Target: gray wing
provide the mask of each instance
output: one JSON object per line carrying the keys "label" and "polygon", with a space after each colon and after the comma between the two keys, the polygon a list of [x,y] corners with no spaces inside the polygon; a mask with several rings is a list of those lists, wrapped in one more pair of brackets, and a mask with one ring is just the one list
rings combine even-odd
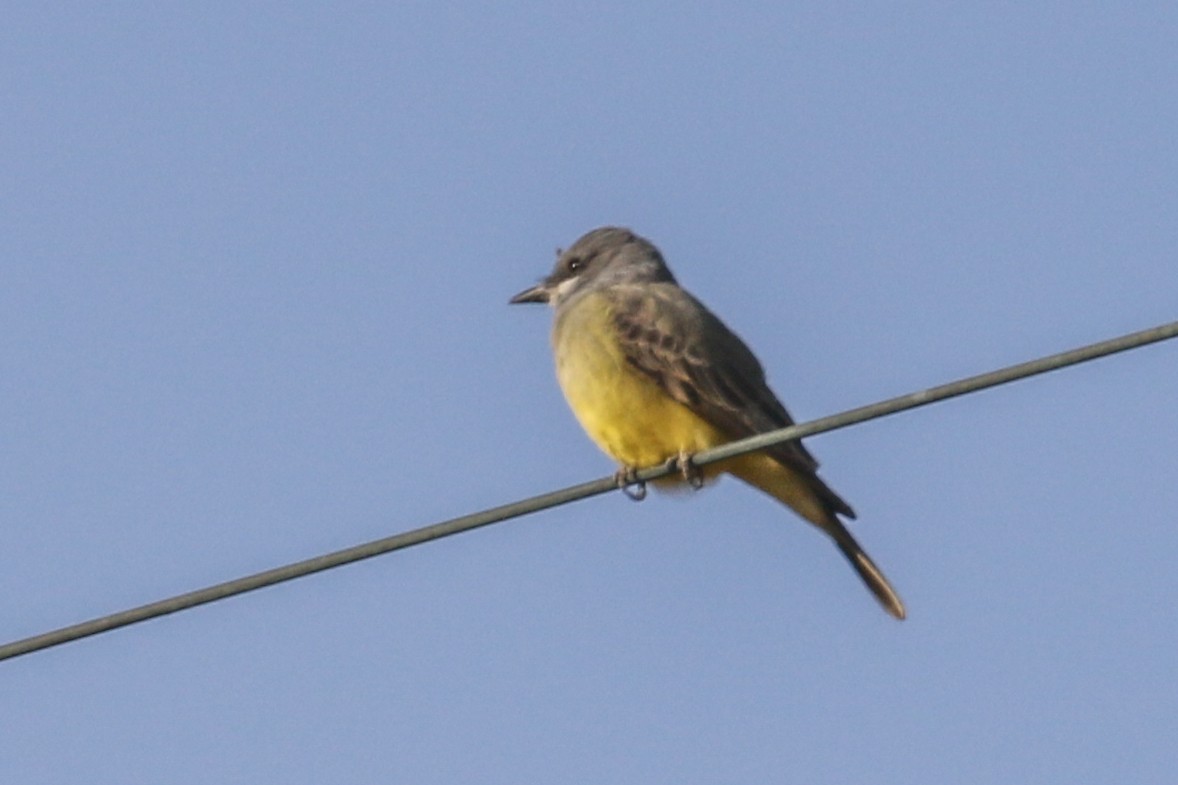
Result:
{"label": "gray wing", "polygon": [[[613,321],[627,362],[661,386],[671,396],[725,432],[733,440],[792,425],[794,421],[767,384],[762,366],[743,341],[691,294],[672,283],[656,283],[640,287],[614,286]],[[792,441],[765,450],[774,459],[808,478],[833,511],[854,518],[853,510],[815,475],[818,463],[799,441]]]}

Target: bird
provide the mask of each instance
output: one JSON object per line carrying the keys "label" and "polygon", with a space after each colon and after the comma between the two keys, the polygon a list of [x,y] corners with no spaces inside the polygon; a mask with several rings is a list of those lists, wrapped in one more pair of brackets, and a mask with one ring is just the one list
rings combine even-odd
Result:
{"label": "bird", "polygon": [[575,417],[593,441],[619,465],[619,486],[635,485],[637,470],[671,463],[680,471],[657,480],[656,485],[700,486],[728,473],[786,505],[832,540],[883,608],[896,619],[905,619],[906,609],[897,592],[840,519],[855,519],[855,511],[817,475],[818,462],[798,439],[702,467],[691,464],[693,453],[795,423],[767,383],[764,368],[742,339],[677,281],[655,244],[624,227],[604,226],[588,231],[566,250],[559,252],[551,274],[509,299],[512,304],[545,303],[553,308],[552,345],[558,382]]}

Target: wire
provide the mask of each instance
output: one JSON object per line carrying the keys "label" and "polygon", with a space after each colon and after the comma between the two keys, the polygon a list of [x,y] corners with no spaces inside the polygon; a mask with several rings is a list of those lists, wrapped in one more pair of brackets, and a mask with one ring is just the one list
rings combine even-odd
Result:
{"label": "wire", "polygon": [[[16,641],[0,646],[1,661],[266,587],[358,561],[618,489],[618,479],[610,476],[493,508],[225,582]],[[692,463],[702,466],[783,442],[826,432],[1142,346],[1178,336],[1178,322],[1171,323],[872,404],[716,447],[693,455]],[[663,477],[676,469],[665,465],[637,471],[634,478],[639,483]]]}

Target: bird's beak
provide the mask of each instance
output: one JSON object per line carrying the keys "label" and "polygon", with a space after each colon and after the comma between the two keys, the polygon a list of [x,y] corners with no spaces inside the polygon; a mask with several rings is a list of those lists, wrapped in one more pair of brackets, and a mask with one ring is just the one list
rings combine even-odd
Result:
{"label": "bird's beak", "polygon": [[546,283],[542,282],[513,296],[509,301],[509,304],[532,303],[548,303],[550,299],[550,292]]}

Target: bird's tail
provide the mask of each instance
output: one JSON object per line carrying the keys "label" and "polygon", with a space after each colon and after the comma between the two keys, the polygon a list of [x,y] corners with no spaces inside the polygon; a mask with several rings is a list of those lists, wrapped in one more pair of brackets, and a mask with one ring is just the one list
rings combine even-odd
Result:
{"label": "bird's tail", "polygon": [[906,610],[899,596],[883,573],[871,559],[843,524],[832,515],[823,528],[827,531],[868,588],[888,613],[902,621],[906,616]]}
{"label": "bird's tail", "polygon": [[803,471],[785,465],[762,453],[753,453],[722,464],[724,470],[729,472],[787,505],[803,518],[821,529],[831,537],[869,589],[889,614],[902,621],[906,615],[905,608],[897,593],[882,572],[870,558],[838,517],[840,513],[854,518],[852,509],[811,470]]}

